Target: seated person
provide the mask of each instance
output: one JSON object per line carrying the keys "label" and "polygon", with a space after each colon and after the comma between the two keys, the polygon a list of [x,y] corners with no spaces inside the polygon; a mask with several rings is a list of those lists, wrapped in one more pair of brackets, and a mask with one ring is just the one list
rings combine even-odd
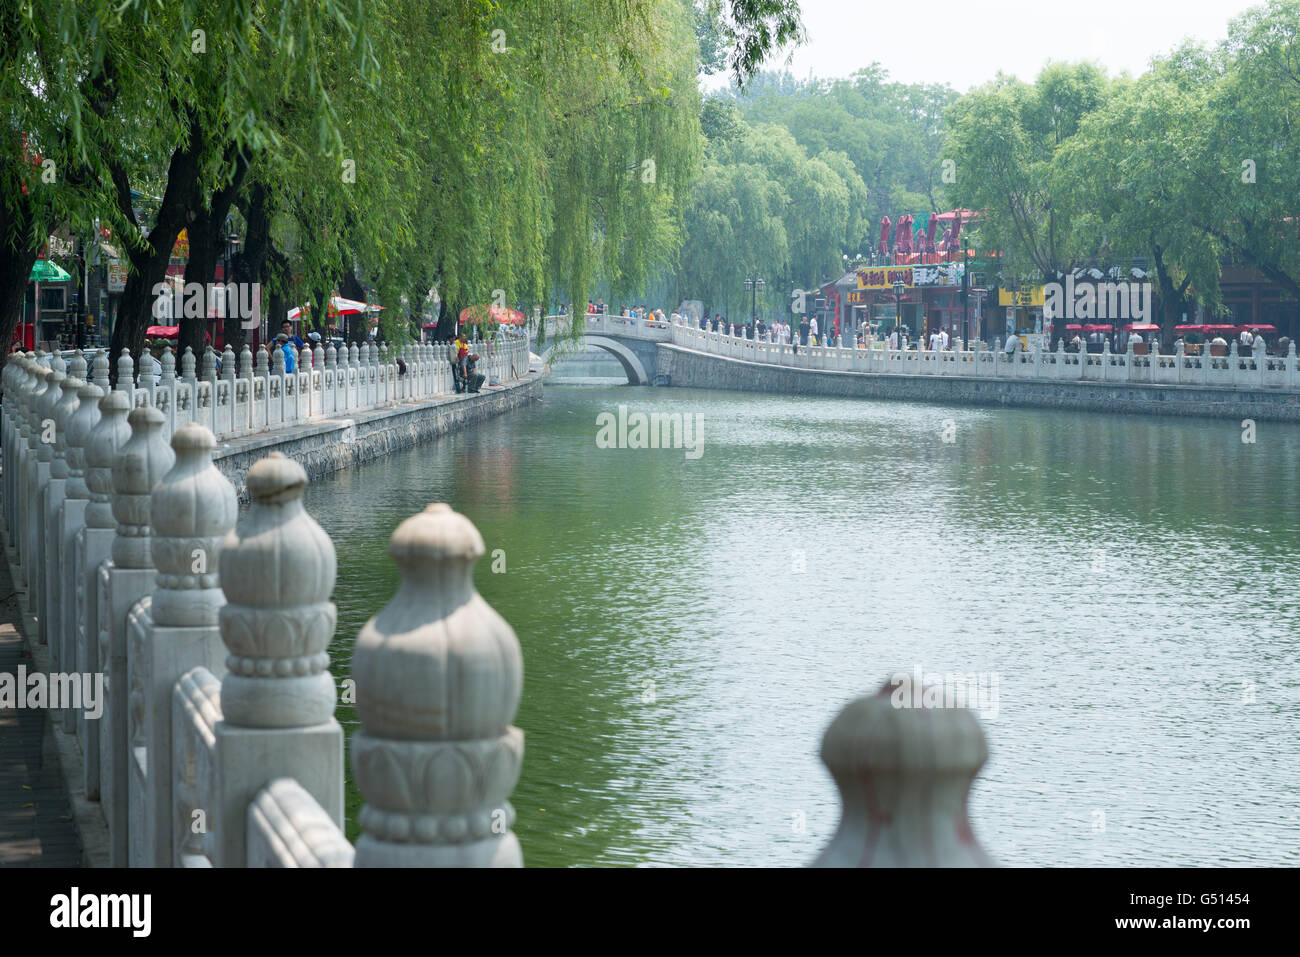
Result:
{"label": "seated person", "polygon": [[473,393],[479,393],[483,384],[486,380],[486,376],[475,371],[475,366],[480,357],[477,353],[467,356],[465,365],[466,371],[466,381],[468,386],[467,391]]}

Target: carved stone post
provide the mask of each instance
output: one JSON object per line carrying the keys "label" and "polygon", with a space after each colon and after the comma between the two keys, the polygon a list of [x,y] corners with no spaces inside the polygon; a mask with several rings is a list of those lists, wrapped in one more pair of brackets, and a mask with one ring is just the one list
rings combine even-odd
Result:
{"label": "carved stone post", "polygon": [[[91,674],[100,673],[107,664],[100,659],[99,598],[99,577],[101,566],[109,562],[117,525],[112,510],[113,483],[112,466],[132,434],[127,419],[130,404],[124,392],[112,391],[98,402],[99,417],[90,434],[85,453],[87,468],[86,481],[89,497],[86,513],[86,526],[78,535],[76,547],[77,671]],[[101,792],[100,735],[102,716],[96,720],[80,722],[85,791],[89,799],[98,800]]]}
{"label": "carved stone post", "polygon": [[31,559],[28,565],[29,597],[29,611],[36,619],[36,630],[40,642],[48,642],[48,632],[44,621],[47,581],[45,571],[47,540],[44,518],[48,491],[50,487],[55,435],[54,410],[62,395],[65,363],[56,353],[51,358],[51,365],[45,376],[46,389],[37,396],[32,437],[35,441],[30,502],[26,518]]}
{"label": "carved stone post", "polygon": [[[98,404],[103,395],[99,387],[91,383],[83,383],[78,390],[78,405],[68,424],[66,441],[68,473],[65,498],[60,521],[60,633],[61,659],[65,664],[65,670],[84,673],[78,641],[79,607],[77,598],[81,585],[77,575],[78,543],[84,539],[89,492],[86,482],[86,446],[100,422]],[[85,738],[85,707],[77,711],[67,710],[64,715],[64,731],[78,733],[79,741]]]}
{"label": "carved stone post", "polygon": [[219,585],[218,562],[223,539],[233,528],[237,514],[236,490],[211,461],[217,443],[210,430],[193,423],[179,430],[171,440],[176,462],[151,492],[152,556],[158,573],[143,626],[133,631],[128,653],[131,693],[128,733],[134,754],[143,749],[147,761],[130,763],[130,804],[131,866],[169,867],[173,859],[172,792],[174,778],[171,726],[172,687],[191,667],[205,667],[217,678],[225,673],[225,652],[217,621],[226,599]]}
{"label": "carved stone post", "polygon": [[112,559],[100,567],[98,588],[99,604],[99,663],[103,672],[105,708],[100,723],[101,800],[109,831],[111,867],[128,867],[128,763],[127,713],[128,699],[127,640],[127,615],[139,600],[152,592],[156,578],[151,553],[150,495],[154,487],[174,463],[174,454],[163,436],[164,417],[158,410],[145,405],[129,412],[131,436],[112,465],[114,515],[118,527],[111,547]]}
{"label": "carved stone post", "polygon": [[340,829],[343,823],[343,733],[333,714],[337,697],[326,650],[335,630],[336,608],[329,599],[335,583],[336,557],[330,538],[306,512],[301,499],[307,480],[301,465],[275,452],[249,469],[246,480],[253,504],[225,540],[220,557],[220,581],[228,603],[220,610],[220,633],[229,653],[221,686],[222,721],[215,728],[214,788],[209,853],[216,867],[246,866],[246,824],[248,809],[258,792],[275,778],[292,777],[312,796]]}
{"label": "carved stone post", "polygon": [[163,412],[166,420],[165,432],[173,435],[178,426],[177,419],[176,358],[170,346],[164,346],[160,359],[160,373],[154,404]]}
{"label": "carved stone post", "polygon": [[29,491],[25,479],[28,470],[31,429],[30,422],[33,397],[40,384],[40,364],[29,355],[25,362],[25,374],[19,389],[17,406],[14,412],[13,432],[15,437],[15,446],[12,452],[12,486],[14,502],[8,527],[10,545],[18,561],[14,566],[15,584],[21,589],[26,590],[28,557],[25,537],[27,504]]}
{"label": "carved stone post", "polygon": [[352,762],[359,787],[367,802],[359,819],[364,832],[357,844],[356,867],[522,866],[521,848],[511,828],[515,814],[507,799],[518,779],[523,753],[523,732],[511,725],[522,693],[522,657],[515,631],[481,598],[473,586],[473,565],[484,552],[483,539],[468,519],[441,502],[404,521],[390,538],[389,553],[399,566],[402,581],[395,596],[360,632],[352,659],[361,729],[352,738]]}
{"label": "carved stone post", "polygon": [[[46,551],[44,571],[46,590],[42,615],[44,632],[49,644],[52,668],[56,671],[72,671],[71,662],[64,655],[63,632],[61,625],[67,596],[62,592],[64,548],[63,521],[62,516],[69,470],[67,460],[67,430],[79,401],[77,394],[84,382],[87,367],[79,351],[73,357],[69,373],[60,383],[61,393],[54,406],[52,415],[53,437],[50,477],[42,519],[42,529]],[[71,731],[76,718],[70,709],[65,709],[62,719],[65,730]]]}
{"label": "carved stone post", "polygon": [[965,708],[917,707],[921,689],[914,688],[909,675],[897,676],[875,694],[854,700],[834,719],[824,737],[820,755],[837,783],[843,804],[840,827],[813,865],[827,867],[992,866],[993,862],[975,840],[967,815],[967,795],[973,779],[987,758],[987,748],[977,718]]}
{"label": "carved stone post", "polygon": [[187,346],[180,357],[181,383],[187,387],[188,393],[188,413],[183,422],[178,410],[178,416],[175,422],[177,428],[185,424],[199,420],[198,401],[198,379],[196,373],[196,360],[191,347]]}
{"label": "carved stone post", "polygon": [[270,355],[265,345],[258,348],[255,358],[255,380],[253,392],[253,411],[251,419],[254,428],[264,427],[269,423],[270,407]]}

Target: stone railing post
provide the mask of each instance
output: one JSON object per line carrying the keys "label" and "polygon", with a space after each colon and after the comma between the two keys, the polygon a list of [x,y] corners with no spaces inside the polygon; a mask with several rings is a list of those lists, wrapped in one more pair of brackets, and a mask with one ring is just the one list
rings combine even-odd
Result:
{"label": "stone railing post", "polygon": [[254,379],[250,401],[250,421],[253,428],[265,427],[270,422],[270,357],[266,345],[260,345],[255,355],[254,372]]}
{"label": "stone railing post", "polygon": [[112,465],[113,497],[112,511],[118,525],[111,547],[111,560],[100,567],[98,583],[99,664],[104,676],[104,711],[99,721],[101,781],[100,794],[109,833],[111,867],[128,867],[128,762],[131,758],[127,736],[128,680],[127,619],[134,606],[154,589],[155,575],[151,552],[150,497],[153,488],[174,463],[174,455],[163,434],[163,414],[148,405],[131,410],[127,418],[132,433]]}
{"label": "stone railing post", "polygon": [[521,848],[511,829],[515,814],[507,799],[518,778],[523,754],[523,732],[511,725],[521,694],[522,658],[515,632],[479,595],[473,585],[473,565],[484,553],[484,541],[470,521],[444,504],[435,504],[400,524],[390,539],[389,550],[403,577],[394,598],[360,630],[352,660],[361,728],[352,738],[352,765],[364,799],[355,867],[522,866]]}
{"label": "stone railing post", "polygon": [[232,428],[236,430],[249,430],[253,428],[253,398],[254,394],[253,381],[253,355],[250,347],[246,342],[241,348],[232,398]]}
{"label": "stone railing post", "polygon": [[[86,447],[99,425],[100,417],[98,403],[104,393],[92,383],[82,383],[77,392],[78,404],[68,423],[66,440],[68,475],[59,525],[60,551],[58,589],[60,607],[59,630],[60,659],[66,671],[84,673],[78,641],[79,606],[77,596],[82,587],[77,575],[78,543],[86,523],[86,515],[90,495],[86,480]],[[79,732],[79,739],[84,739],[85,706],[80,710],[65,709],[63,729],[67,732]]]}
{"label": "stone railing post", "polygon": [[[32,399],[39,382],[39,363],[29,354],[22,359],[23,374],[18,386],[14,407],[10,411],[12,418],[11,431],[14,443],[12,450],[7,450],[8,458],[5,465],[6,503],[9,507],[7,526],[8,543],[15,559],[13,567],[15,585],[25,590],[27,577],[26,572],[27,557],[24,533],[28,490],[24,480],[29,462],[30,426],[30,414]],[[11,494],[12,504],[8,501]]]}
{"label": "stone railing post", "polygon": [[[44,574],[47,587],[45,618],[52,663],[56,670],[72,671],[71,661],[64,657],[62,621],[66,607],[62,586],[65,560],[63,525],[63,504],[66,498],[68,475],[68,429],[80,402],[78,394],[85,382],[87,367],[81,351],[77,349],[68,367],[68,373],[60,385],[62,392],[54,407],[53,421],[54,431],[51,465],[51,478],[43,519],[47,548]],[[72,731],[74,716],[66,710],[63,718],[65,730]]]}
{"label": "stone railing post", "polygon": [[[113,485],[112,466],[131,435],[127,417],[130,405],[124,392],[112,390],[99,400],[85,450],[87,495],[86,525],[78,534],[75,546],[77,671],[95,675],[104,670],[99,655],[99,574],[102,565],[108,562],[116,529],[112,508]],[[85,793],[90,800],[100,798],[100,725],[104,716],[87,723],[83,713],[77,724],[82,746]]]}
{"label": "stone railing post", "polygon": [[196,371],[197,363],[191,347],[187,346],[180,358],[180,383],[186,387],[187,397],[186,403],[187,413],[183,422],[178,404],[177,418],[173,424],[174,428],[178,428],[185,423],[199,421],[198,398],[198,380]]}
{"label": "stone railing post", "polygon": [[825,733],[820,754],[841,792],[842,814],[838,829],[812,866],[837,867],[887,867],[992,866],[993,862],[974,838],[967,814],[967,796],[973,779],[988,757],[985,740],[976,717],[965,708],[921,707],[921,689],[913,687],[910,675],[897,675],[876,693],[853,701],[840,712]]}
{"label": "stone railing post", "polygon": [[[151,553],[157,570],[152,597],[141,602],[141,627],[134,629],[127,656],[131,691],[128,735],[131,745],[129,805],[130,866],[170,867],[173,848],[172,791],[173,784],[171,716],[173,685],[191,668],[204,667],[219,678],[224,672],[225,651],[218,627],[218,613],[226,601],[219,584],[218,563],[222,541],[234,526],[238,508],[234,486],[212,464],[215,436],[202,425],[190,424],[178,431],[170,441],[176,461],[149,495],[152,526]],[[133,759],[142,750],[144,762]]]}
{"label": "stone railing post", "polygon": [[247,811],[258,792],[276,778],[293,778],[316,800],[339,829],[343,826],[343,731],[333,715],[337,696],[326,650],[335,631],[336,607],[329,599],[336,580],[336,556],[329,537],[304,509],[301,497],[308,481],[301,465],[275,452],[249,469],[246,480],[252,506],[226,538],[220,554],[220,581],[227,603],[220,611],[220,634],[229,652],[220,697],[223,719],[215,728],[213,785],[208,852],[216,867],[239,867],[247,864]]}
{"label": "stone railing post", "polygon": [[[41,643],[48,643],[49,637],[45,619],[47,591],[46,562],[48,547],[45,517],[47,499],[52,487],[53,448],[56,434],[55,409],[63,395],[62,385],[65,378],[65,363],[57,353],[51,356],[50,367],[45,377],[47,388],[37,397],[33,437],[35,443],[33,492],[26,521],[28,526],[31,560],[28,567],[29,593],[29,611],[36,619],[36,629]],[[60,496],[62,492],[62,478],[57,483]]]}

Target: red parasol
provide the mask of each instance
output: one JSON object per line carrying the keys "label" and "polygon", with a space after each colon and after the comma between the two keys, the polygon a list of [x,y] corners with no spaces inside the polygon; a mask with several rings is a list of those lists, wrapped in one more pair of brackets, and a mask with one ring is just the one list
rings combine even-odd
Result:
{"label": "red parasol", "polygon": [[467,307],[460,312],[459,319],[460,324],[471,324],[484,325],[499,324],[522,325],[526,322],[526,317],[521,311],[492,305],[487,307],[481,306],[475,306]]}
{"label": "red parasol", "polygon": [[151,326],[146,329],[146,337],[151,337],[174,338],[179,336],[179,326]]}

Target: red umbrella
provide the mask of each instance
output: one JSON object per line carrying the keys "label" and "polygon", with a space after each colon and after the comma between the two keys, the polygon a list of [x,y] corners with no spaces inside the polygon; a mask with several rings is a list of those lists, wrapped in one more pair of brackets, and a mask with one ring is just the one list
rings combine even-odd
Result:
{"label": "red umbrella", "polygon": [[1081,331],[1083,327],[1079,324],[1067,324],[1064,328],[1068,331]]}
{"label": "red umbrella", "polygon": [[1090,332],[1112,332],[1112,325],[1108,324],[1083,324],[1083,331]]}
{"label": "red umbrella", "polygon": [[1125,331],[1135,331],[1142,332],[1159,331],[1159,325],[1148,323],[1131,323],[1121,327]]}
{"label": "red umbrella", "polygon": [[146,331],[146,337],[151,337],[174,338],[179,336],[179,326],[149,326]]}
{"label": "red umbrella", "polygon": [[892,224],[889,216],[884,216],[881,221],[880,237],[878,247],[878,251],[880,255],[884,256],[888,255],[888,243],[889,231]]}
{"label": "red umbrella", "polygon": [[527,319],[521,311],[492,305],[487,307],[479,306],[467,307],[460,312],[459,323],[486,324],[498,323],[502,324],[523,325]]}

